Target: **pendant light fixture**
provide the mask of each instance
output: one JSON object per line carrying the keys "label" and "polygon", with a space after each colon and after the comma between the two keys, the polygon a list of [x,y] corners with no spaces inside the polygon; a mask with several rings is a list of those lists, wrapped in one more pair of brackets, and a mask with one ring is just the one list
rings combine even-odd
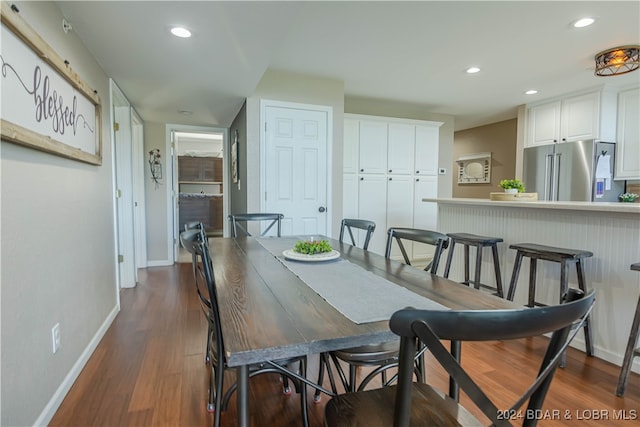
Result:
{"label": "pendant light fixture", "polygon": [[639,45],[627,45],[608,49],[595,55],[595,76],[606,76],[621,75],[635,70],[640,67],[639,57],[640,47]]}

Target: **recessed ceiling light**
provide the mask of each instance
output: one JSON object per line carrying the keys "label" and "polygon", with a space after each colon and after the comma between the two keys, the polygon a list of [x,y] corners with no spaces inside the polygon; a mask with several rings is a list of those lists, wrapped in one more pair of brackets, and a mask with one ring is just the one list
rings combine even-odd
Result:
{"label": "recessed ceiling light", "polygon": [[538,91],[534,89],[531,89],[524,92],[524,93],[528,95],[533,95],[538,93]]}
{"label": "recessed ceiling light", "polygon": [[187,38],[191,37],[191,32],[187,29],[183,27],[174,27],[170,30],[173,35],[183,38]]}
{"label": "recessed ceiling light", "polygon": [[467,69],[466,72],[470,74],[478,73],[480,70],[480,68],[474,66]]}
{"label": "recessed ceiling light", "polygon": [[178,110],[178,111],[180,114],[188,116],[193,114],[193,112],[189,110],[181,109],[183,110]]}
{"label": "recessed ceiling light", "polygon": [[578,28],[580,28],[588,26],[594,23],[595,19],[591,17],[586,17],[578,20],[573,23],[573,27]]}

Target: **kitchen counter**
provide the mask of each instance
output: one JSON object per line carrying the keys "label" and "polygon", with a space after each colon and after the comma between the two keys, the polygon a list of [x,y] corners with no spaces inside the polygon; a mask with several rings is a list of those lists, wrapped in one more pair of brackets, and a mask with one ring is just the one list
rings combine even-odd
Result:
{"label": "kitchen counter", "polygon": [[[464,232],[503,238],[504,242],[498,245],[502,279],[506,293],[511,278],[516,251],[508,247],[517,243],[531,243],[591,251],[594,255],[584,261],[587,288],[596,290],[596,301],[592,314],[592,325],[596,357],[621,365],[640,289],[640,273],[630,270],[630,265],[640,261],[640,203],[548,202],[544,201],[519,202],[513,201],[493,201],[485,199],[439,198],[425,198],[422,202],[438,204],[438,223],[437,230],[443,233]],[[548,262],[538,262],[537,273],[537,300],[549,304],[558,304],[560,271],[559,264]],[[514,301],[526,305],[528,289],[529,263],[526,258],[521,267]],[[450,278],[457,281],[464,280],[463,258],[464,250],[456,245]],[[486,252],[483,258],[481,282],[493,286],[495,282],[491,257]],[[571,266],[569,273],[569,286],[577,287],[575,267]],[[579,333],[572,345],[577,348],[584,350],[583,336]],[[640,373],[640,358],[636,358],[633,370]],[[440,266],[439,275],[444,271],[444,265]],[[473,249],[470,256],[475,257]]]}
{"label": "kitchen counter", "polygon": [[515,201],[494,201],[487,199],[461,198],[423,198],[422,202],[435,202],[445,204],[492,206],[506,208],[550,209],[555,210],[567,210],[614,213],[633,213],[640,214],[640,203],[600,202],[583,202],[557,201],[529,201],[525,202]]}

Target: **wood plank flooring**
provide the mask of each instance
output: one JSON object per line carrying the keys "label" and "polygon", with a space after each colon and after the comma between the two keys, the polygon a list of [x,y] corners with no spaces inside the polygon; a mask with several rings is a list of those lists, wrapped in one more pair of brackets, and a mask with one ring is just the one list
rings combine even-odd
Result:
{"label": "wood plank flooring", "polygon": [[[157,267],[143,270],[137,288],[121,290],[121,311],[51,421],[50,426],[212,426],[213,416],[206,411],[208,368],[203,361],[207,326],[192,286],[191,264],[183,263],[170,267]],[[543,415],[556,419],[542,419],[539,426],[617,426],[636,425],[640,415],[640,375],[632,373],[625,398],[615,397],[615,391],[619,367],[595,358],[589,358],[579,351],[569,348],[566,368],[558,370],[545,403]],[[506,406],[524,389],[535,373],[530,367],[534,362],[537,367],[545,345],[544,337],[507,342],[463,344],[463,363],[472,370],[478,383],[489,386],[493,400]],[[298,395],[283,396],[278,375],[266,375],[251,379],[252,426],[301,426]],[[448,379],[429,357],[427,381],[446,391]],[[320,404],[313,404],[310,389],[308,406],[311,426],[322,426],[325,396]],[[228,410],[222,414],[222,426],[234,426],[236,421],[235,399]],[[317,356],[311,356],[309,362],[309,378],[317,377]],[[637,420],[619,420],[620,414]],[[469,407],[474,414],[479,412]]]}

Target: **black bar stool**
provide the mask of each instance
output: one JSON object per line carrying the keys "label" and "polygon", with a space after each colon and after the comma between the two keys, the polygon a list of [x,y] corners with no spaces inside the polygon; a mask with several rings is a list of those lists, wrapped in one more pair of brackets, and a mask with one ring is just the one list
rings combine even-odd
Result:
{"label": "black bar stool", "polygon": [[[512,301],[514,296],[520,269],[523,257],[530,257],[529,289],[528,302],[527,306],[532,307],[536,305],[543,306],[544,304],[535,301],[536,281],[537,260],[542,260],[560,263],[560,303],[562,303],[564,297],[568,291],[568,264],[575,264],[577,273],[578,285],[583,292],[587,293],[584,277],[584,267],[582,261],[585,258],[592,257],[594,253],[584,250],[568,249],[528,243],[514,244],[509,247],[518,251],[517,252],[508,292],[507,299]],[[590,321],[588,317],[584,324],[584,331],[586,352],[589,356],[593,356],[593,346],[591,334]],[[561,365],[564,366],[564,359]]]}
{"label": "black bar stool", "polygon": [[[635,356],[640,356],[640,347],[636,347],[636,346],[640,332],[640,298],[639,298],[626,349],[622,366],[619,377],[616,393],[617,396],[623,396],[625,392],[632,363]],[[640,262],[631,265],[631,270],[640,271]]]}
{"label": "black bar stool", "polygon": [[[465,233],[448,233],[447,235],[450,239],[450,245],[445,268],[444,277],[448,278],[453,257],[454,248],[456,243],[464,245],[464,264],[465,278],[462,283],[469,286],[474,285],[477,290],[481,287],[489,289],[496,290],[497,296],[504,297],[497,248],[497,243],[503,242],[503,238],[488,237]],[[494,268],[496,280],[496,288],[480,283],[481,275],[482,251],[484,247],[491,247],[493,258]],[[473,245],[476,249],[476,259],[474,280],[470,282],[469,271],[469,247]]]}

